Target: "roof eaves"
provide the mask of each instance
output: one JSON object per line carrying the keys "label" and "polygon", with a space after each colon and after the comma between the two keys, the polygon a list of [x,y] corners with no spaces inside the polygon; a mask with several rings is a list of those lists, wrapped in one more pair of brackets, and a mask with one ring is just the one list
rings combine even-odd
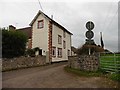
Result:
{"label": "roof eaves", "polygon": [[35,17],[29,25],[32,26],[35,21],[40,14],[42,14],[52,22],[58,26],[63,29],[70,34],[73,35],[72,33],[68,31],[68,30],[58,23],[52,19],[44,13],[43,12],[39,10],[39,11]]}

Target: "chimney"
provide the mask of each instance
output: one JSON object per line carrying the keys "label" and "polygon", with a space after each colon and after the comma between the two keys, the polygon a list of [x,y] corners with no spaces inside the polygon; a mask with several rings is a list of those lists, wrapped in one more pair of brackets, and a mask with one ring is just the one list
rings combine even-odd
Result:
{"label": "chimney", "polygon": [[12,26],[14,25],[9,25],[9,30],[14,31],[16,30],[16,27]]}
{"label": "chimney", "polygon": [[53,15],[51,15],[51,19],[53,19]]}

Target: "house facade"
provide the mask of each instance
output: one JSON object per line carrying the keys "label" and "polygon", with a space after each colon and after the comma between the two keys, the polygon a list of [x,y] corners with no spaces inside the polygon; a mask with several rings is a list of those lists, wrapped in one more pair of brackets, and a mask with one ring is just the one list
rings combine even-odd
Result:
{"label": "house facade", "polygon": [[45,55],[49,58],[47,58],[49,62],[53,62],[60,61],[68,60],[68,56],[72,55],[71,54],[71,37],[72,33],[70,32],[62,26],[49,17],[45,14],[43,12],[39,11],[35,17],[30,24],[30,25],[32,29],[32,48],[34,48],[39,47],[41,50],[41,54],[44,55]]}
{"label": "house facade", "polygon": [[[17,31],[21,31],[27,35],[28,37],[28,41],[26,47],[28,49],[38,48],[40,49],[38,53],[37,51],[37,54],[46,56],[46,60],[49,64],[49,62],[64,61],[68,60],[68,56],[71,56],[71,37],[73,34],[66,29],[55,21],[42,12],[40,11],[39,11],[30,24],[30,27],[28,27],[17,29]],[[10,27],[13,28],[13,27],[14,26]]]}

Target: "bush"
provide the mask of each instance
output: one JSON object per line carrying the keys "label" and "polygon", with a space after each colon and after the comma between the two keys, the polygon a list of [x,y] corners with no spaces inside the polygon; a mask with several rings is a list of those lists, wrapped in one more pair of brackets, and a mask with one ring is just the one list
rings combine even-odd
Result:
{"label": "bush", "polygon": [[18,31],[14,31],[2,30],[2,54],[3,58],[11,58],[20,56],[24,55],[26,47],[27,37],[24,33]]}
{"label": "bush", "polygon": [[31,49],[27,49],[25,55],[28,56],[34,57],[36,52],[40,50],[39,47],[38,47]]}
{"label": "bush", "polygon": [[90,53],[93,54],[97,52],[103,52],[104,50],[104,49],[98,46],[94,45],[88,45],[84,44],[83,46],[77,49],[77,54],[80,55],[88,55],[89,53],[89,47],[91,51]]}
{"label": "bush", "polygon": [[34,57],[35,56],[35,52],[34,49],[27,49],[26,52],[26,56],[29,56]]}

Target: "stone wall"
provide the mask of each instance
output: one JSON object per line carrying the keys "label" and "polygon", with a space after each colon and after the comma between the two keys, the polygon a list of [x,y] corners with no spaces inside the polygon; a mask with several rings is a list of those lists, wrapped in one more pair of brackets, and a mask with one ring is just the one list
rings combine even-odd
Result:
{"label": "stone wall", "polygon": [[90,55],[83,55],[79,56],[70,56],[68,62],[68,66],[72,68],[78,69],[86,71],[97,71],[99,67],[99,57],[98,56]]}
{"label": "stone wall", "polygon": [[4,58],[2,60],[2,71],[4,71],[9,70],[22,68],[29,67],[38,66],[47,64],[46,63],[46,56],[42,56],[30,57],[25,57],[21,56],[23,57],[15,58],[8,59]]}

